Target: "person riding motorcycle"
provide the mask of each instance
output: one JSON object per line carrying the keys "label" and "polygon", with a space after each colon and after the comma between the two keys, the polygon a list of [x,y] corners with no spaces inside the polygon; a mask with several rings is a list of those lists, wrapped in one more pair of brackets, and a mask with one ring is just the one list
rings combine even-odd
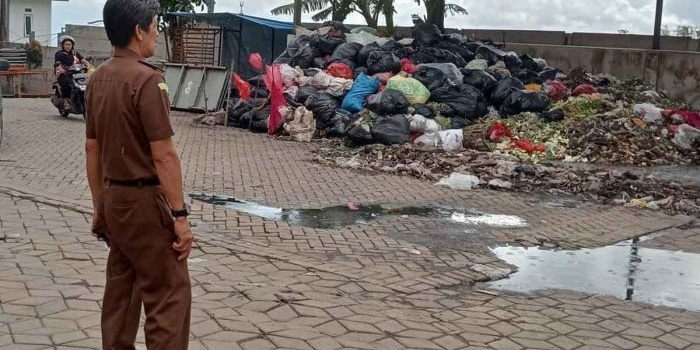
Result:
{"label": "person riding motorcycle", "polygon": [[64,68],[78,64],[82,64],[88,67],[88,63],[81,54],[74,50],[75,44],[75,40],[73,37],[66,35],[61,38],[61,49],[55,53],[55,64],[58,84],[59,84],[64,104],[64,108],[69,109],[70,107],[70,98],[72,79],[71,74]]}

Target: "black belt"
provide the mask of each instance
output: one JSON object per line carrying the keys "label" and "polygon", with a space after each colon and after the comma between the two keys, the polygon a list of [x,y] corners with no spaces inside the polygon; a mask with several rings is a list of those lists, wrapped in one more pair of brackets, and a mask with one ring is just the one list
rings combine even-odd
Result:
{"label": "black belt", "polygon": [[140,188],[146,186],[156,186],[160,185],[159,178],[147,178],[149,179],[130,180],[126,180],[106,179],[107,184],[111,186],[111,185],[115,185],[129,187],[138,187]]}

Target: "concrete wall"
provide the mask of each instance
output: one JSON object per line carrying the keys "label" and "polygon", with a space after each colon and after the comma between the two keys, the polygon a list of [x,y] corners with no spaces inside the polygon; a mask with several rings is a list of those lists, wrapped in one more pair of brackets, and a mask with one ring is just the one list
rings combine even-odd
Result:
{"label": "concrete wall", "polygon": [[[107,37],[104,27],[98,26],[76,25],[66,24],[64,33],[74,37],[76,41],[76,50],[82,53],[85,51],[89,51],[99,53],[104,53],[110,56],[112,47]],[[167,60],[167,54],[165,42],[165,36],[159,32],[157,50],[153,60]],[[58,45],[58,43],[54,43],[53,45]]]}
{"label": "concrete wall", "polygon": [[490,39],[496,42],[515,43],[537,44],[556,45],[566,45],[567,34],[563,31],[546,31],[524,30],[505,30],[471,29],[464,29],[460,32],[465,36],[480,39]]}
{"label": "concrete wall", "polygon": [[[573,33],[569,35],[568,45],[577,46],[587,46],[606,47],[625,48],[652,49],[653,40],[653,36],[644,35],[588,33]],[[698,41],[688,37],[679,37],[663,36],[660,41],[660,47],[663,50],[680,51],[698,51]],[[538,44],[541,42],[533,42]]]}
{"label": "concrete wall", "polygon": [[25,16],[31,16],[33,29],[37,41],[44,45],[48,45],[51,37],[51,0],[9,0],[9,41],[12,42],[24,43],[28,42],[29,38],[25,33]]}
{"label": "concrete wall", "polygon": [[619,49],[594,47],[516,44],[509,44],[506,49],[522,53],[527,53],[535,57],[544,58],[550,66],[556,67],[565,72],[577,67],[583,67],[594,73],[607,73],[620,78],[642,77],[657,88],[667,91],[672,98],[684,100],[691,104],[694,109],[700,110],[700,53],[673,51],[660,51],[629,49]]}

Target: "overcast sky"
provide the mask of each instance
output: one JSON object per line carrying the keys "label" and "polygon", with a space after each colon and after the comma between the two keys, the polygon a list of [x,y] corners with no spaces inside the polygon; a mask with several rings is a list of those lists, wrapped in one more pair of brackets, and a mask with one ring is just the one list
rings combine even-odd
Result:
{"label": "overcast sky", "polygon": [[[464,6],[469,12],[468,16],[447,17],[445,25],[451,28],[524,29],[556,30],[570,32],[616,32],[622,28],[638,34],[649,34],[653,33],[655,0],[446,0]],[[52,21],[53,33],[58,33],[65,24],[82,24],[102,18],[103,0],[70,0],[67,2],[54,0]],[[243,10],[245,14],[291,21],[291,17],[284,16],[274,17],[270,15],[270,9],[290,2],[293,0],[219,0],[215,7],[216,12],[240,12],[240,1],[244,2]],[[697,0],[665,0],[664,23],[674,27],[679,24],[700,25],[700,7]],[[424,9],[412,0],[396,0],[397,13],[394,18],[397,25],[411,25],[411,14],[416,13],[424,14]],[[352,15],[346,22],[364,24],[363,18],[358,15]],[[304,15],[303,21],[311,21],[311,15]]]}

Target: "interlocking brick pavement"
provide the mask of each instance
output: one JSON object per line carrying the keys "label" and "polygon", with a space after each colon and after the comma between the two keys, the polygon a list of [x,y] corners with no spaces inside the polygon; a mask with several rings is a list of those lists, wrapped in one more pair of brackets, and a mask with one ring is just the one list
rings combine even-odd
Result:
{"label": "interlocking brick pavement", "polygon": [[[690,218],[622,208],[583,204],[577,208],[549,207],[545,198],[489,191],[453,191],[408,177],[363,174],[310,164],[311,152],[317,145],[276,140],[239,130],[191,125],[190,115],[177,114],[174,120],[188,191],[220,193],[281,207],[320,207],[354,202],[440,204],[481,212],[519,215],[529,223],[524,229],[479,227],[465,234],[435,219],[414,216],[383,218],[364,224],[324,230],[293,226],[193,201],[198,247],[191,261],[195,298],[192,338],[192,349],[260,349],[273,348],[320,349],[353,348],[491,349],[552,348],[691,348],[697,345],[698,314],[580,294],[547,292],[524,296],[483,294],[469,289],[472,283],[509,272],[511,268],[488,253],[486,246],[501,244],[539,245],[568,248],[604,245],[632,237],[655,232],[660,236],[643,244],[699,249]],[[7,100],[7,138],[0,150],[0,207],[0,226],[6,242],[0,244],[0,302],[0,348],[56,349],[99,348],[99,306],[104,282],[103,271],[106,249],[88,235],[89,193],[84,176],[83,122],[60,119],[44,100]]]}

